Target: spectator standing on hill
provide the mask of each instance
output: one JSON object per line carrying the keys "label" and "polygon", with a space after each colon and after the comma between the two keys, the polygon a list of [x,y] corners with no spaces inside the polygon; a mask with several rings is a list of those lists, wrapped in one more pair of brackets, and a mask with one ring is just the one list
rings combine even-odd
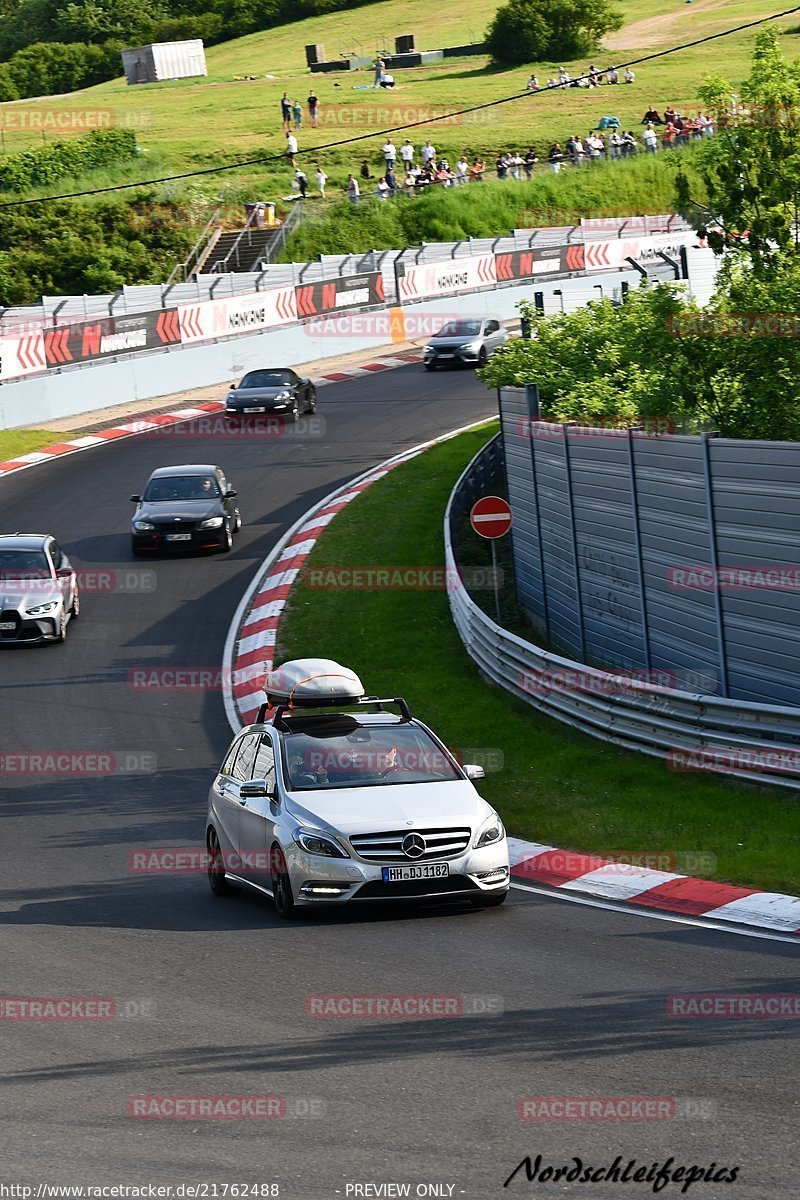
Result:
{"label": "spectator standing on hill", "polygon": [[485,170],[485,164],[477,155],[469,169],[470,181],[474,183],[482,183]]}
{"label": "spectator standing on hill", "polygon": [[670,150],[674,148],[676,139],[678,134],[678,130],[674,124],[670,122],[665,127],[662,137],[662,144],[665,150]]}
{"label": "spectator standing on hill", "polygon": [[375,72],[374,76],[373,89],[380,87],[383,83],[385,70],[385,62],[381,57],[377,57],[374,66]]}
{"label": "spectator standing on hill", "polygon": [[385,178],[379,178],[375,187],[375,194],[378,199],[382,201],[386,201],[390,193],[390,188]]}
{"label": "spectator standing on hill", "polygon": [[618,128],[614,127],[611,132],[609,139],[609,147],[610,159],[617,160],[622,156],[624,143],[623,138]]}
{"label": "spectator standing on hill", "polygon": [[389,165],[391,166],[387,166],[384,178],[389,189],[392,195],[396,194],[397,188],[397,181],[395,173],[394,164]]}
{"label": "spectator standing on hill", "polygon": [[527,179],[530,180],[532,176],[533,167],[539,160],[534,146],[530,146],[523,160],[523,166]]}
{"label": "spectator standing on hill", "polygon": [[632,131],[627,131],[623,138],[623,157],[630,157],[635,156],[638,152],[638,147],[635,135]]}
{"label": "spectator standing on hill", "polygon": [[400,154],[403,164],[407,169],[412,163],[413,165],[415,150],[414,146],[409,139],[407,138],[400,149]]}
{"label": "spectator standing on hill", "polygon": [[284,91],[281,101],[281,112],[283,127],[285,132],[289,132],[291,127],[292,105],[287,93]]}
{"label": "spectator standing on hill", "polygon": [[314,91],[312,90],[307,98],[307,104],[311,126],[314,127],[318,127],[318,120],[319,100]]}
{"label": "spectator standing on hill", "polygon": [[385,165],[387,169],[390,167],[394,167],[397,155],[396,147],[390,138],[388,138],[382,149],[384,155]]}
{"label": "spectator standing on hill", "polygon": [[292,167],[296,168],[295,156],[298,151],[298,143],[296,137],[290,132],[286,132],[286,155],[289,160]]}
{"label": "spectator standing on hill", "polygon": [[301,198],[306,199],[308,188],[308,179],[306,173],[300,168],[296,168],[295,177]]}
{"label": "spectator standing on hill", "polygon": [[355,205],[359,204],[360,190],[358,182],[352,174],[349,174],[346,189],[348,199]]}
{"label": "spectator standing on hill", "polygon": [[436,159],[436,149],[428,140],[423,146],[421,152],[423,166],[425,166]]}
{"label": "spectator standing on hill", "polygon": [[672,123],[674,125],[678,114],[671,105],[664,110],[663,124],[666,125]]}
{"label": "spectator standing on hill", "polygon": [[559,173],[565,156],[559,142],[554,142],[551,146],[548,155],[548,165],[551,171],[555,173]]}
{"label": "spectator standing on hill", "polygon": [[303,111],[302,106],[299,100],[295,100],[292,105],[293,124],[295,129],[300,129],[302,126]]}
{"label": "spectator standing on hill", "polygon": [[469,166],[465,156],[463,153],[455,165],[455,186],[463,186],[467,184],[469,172]]}
{"label": "spectator standing on hill", "polygon": [[656,154],[658,150],[658,136],[652,124],[648,123],[643,133],[642,138],[646,152],[652,154]]}
{"label": "spectator standing on hill", "polygon": [[325,188],[327,181],[327,176],[320,164],[321,163],[316,163],[316,176],[317,188],[320,196],[323,200],[325,197]]}
{"label": "spectator standing on hill", "polygon": [[504,151],[498,157],[496,164],[497,179],[503,179],[507,178],[508,172],[508,158]]}

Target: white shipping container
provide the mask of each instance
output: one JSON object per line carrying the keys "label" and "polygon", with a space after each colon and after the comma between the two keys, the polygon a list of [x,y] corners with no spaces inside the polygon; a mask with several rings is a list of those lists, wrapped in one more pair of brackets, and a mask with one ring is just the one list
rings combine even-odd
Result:
{"label": "white shipping container", "polygon": [[207,72],[203,43],[200,38],[185,41],[151,44],[122,51],[122,59],[125,77],[128,84],[144,83],[191,77],[206,76]]}

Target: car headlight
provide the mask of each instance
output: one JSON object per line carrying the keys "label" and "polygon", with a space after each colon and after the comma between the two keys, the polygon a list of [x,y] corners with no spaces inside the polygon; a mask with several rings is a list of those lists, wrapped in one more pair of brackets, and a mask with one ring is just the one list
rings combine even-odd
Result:
{"label": "car headlight", "polygon": [[31,608],[27,609],[28,614],[34,616],[43,615],[51,612],[57,608],[60,602],[61,601],[56,600],[44,603]]}
{"label": "car headlight", "polygon": [[505,835],[505,831],[502,823],[497,814],[493,814],[490,818],[483,823],[476,836],[473,846],[475,850],[495,843],[501,840]]}
{"label": "car headlight", "polygon": [[425,352],[428,353],[428,352],[433,353],[435,352],[436,348],[433,344],[429,344],[425,346]]}
{"label": "car headlight", "polygon": [[333,838],[317,832],[299,827],[293,831],[293,838],[296,843],[309,854],[320,856],[336,858],[348,858],[349,856]]}
{"label": "car headlight", "polygon": [[155,528],[154,524],[153,524],[143,520],[139,521],[134,521],[133,524],[134,529],[138,531],[151,531]]}
{"label": "car headlight", "polygon": [[460,348],[462,351],[473,352],[477,352],[480,348],[480,342],[476,341],[462,344]]}
{"label": "car headlight", "polygon": [[224,518],[221,516],[213,516],[201,522],[198,527],[201,529],[206,529],[219,528],[223,523]]}

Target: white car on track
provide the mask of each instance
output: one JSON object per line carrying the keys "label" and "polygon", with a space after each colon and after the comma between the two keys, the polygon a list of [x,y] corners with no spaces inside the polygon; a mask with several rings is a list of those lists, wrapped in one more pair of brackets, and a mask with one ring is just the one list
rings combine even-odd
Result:
{"label": "white car on track", "polygon": [[210,889],[219,896],[232,884],[246,884],[272,896],[280,917],[291,918],[299,908],[362,901],[462,901],[481,907],[502,905],[510,885],[507,838],[500,818],[472,785],[485,774],[480,766],[463,766],[423,723],[412,716],[404,700],[366,697],[359,678],[345,667],[326,659],[301,659],[287,663],[266,677],[266,697],[258,721],[239,732],[210,788],[206,829]]}

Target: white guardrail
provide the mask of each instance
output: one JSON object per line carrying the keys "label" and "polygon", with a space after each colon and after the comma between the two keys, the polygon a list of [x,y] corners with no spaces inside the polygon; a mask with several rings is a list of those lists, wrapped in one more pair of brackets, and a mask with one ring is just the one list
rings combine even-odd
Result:
{"label": "white guardrail", "polygon": [[453,620],[467,651],[483,675],[543,713],[602,740],[663,759],[674,771],[712,771],[758,783],[797,788],[800,781],[800,709],[734,700],[666,688],[628,674],[603,671],[549,652],[502,628],[473,601],[462,583],[454,548],[458,527],[492,473],[486,464],[499,456],[500,434],[467,465],[450,496],[444,520],[445,564],[450,585],[448,594]]}

